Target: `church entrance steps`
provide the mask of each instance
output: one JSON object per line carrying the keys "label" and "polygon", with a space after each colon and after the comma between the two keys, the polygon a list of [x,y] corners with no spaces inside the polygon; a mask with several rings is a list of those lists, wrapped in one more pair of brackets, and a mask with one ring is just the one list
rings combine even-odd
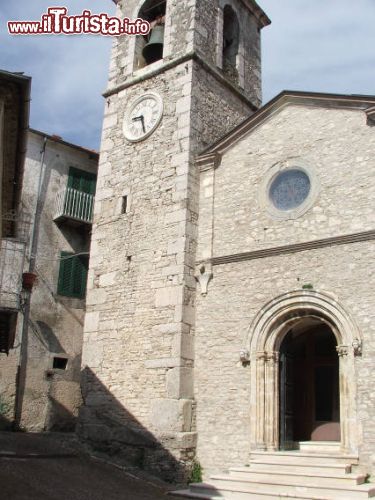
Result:
{"label": "church entrance steps", "polygon": [[242,487],[250,486],[254,488],[262,488],[263,485],[271,483],[279,488],[283,492],[287,492],[294,488],[303,488],[308,487],[312,492],[316,489],[338,487],[343,489],[350,488],[361,485],[365,482],[365,476],[359,476],[351,474],[347,476],[331,476],[329,477],[317,474],[291,473],[277,473],[273,471],[271,477],[269,472],[265,470],[263,471],[257,471],[239,474],[240,473],[218,476],[212,476],[209,481],[217,487],[226,487],[230,482]]}
{"label": "church entrance steps", "polygon": [[[342,472],[343,473],[337,472],[329,473],[320,471],[318,472],[312,471],[306,466],[304,471],[294,470],[294,466],[288,469],[290,470],[279,471],[273,470],[271,471],[266,467],[256,470],[247,468],[239,469],[231,469],[229,475],[232,478],[237,480],[244,479],[247,481],[262,482],[270,479],[270,472],[273,479],[279,481],[283,484],[288,484],[297,485],[301,483],[301,479],[315,481],[320,485],[328,485],[336,484],[344,486],[349,485],[349,486],[362,484],[366,481],[366,476]],[[224,477],[214,476],[211,479],[224,479]]]}
{"label": "church entrance steps", "polygon": [[[259,459],[257,460],[250,460],[250,466],[252,471],[259,470],[263,470],[266,468],[268,472],[276,471],[281,472],[288,472],[293,471],[306,473],[310,473],[341,474],[348,474],[352,472],[352,464],[336,463],[322,463],[314,465],[310,463],[307,459],[302,459],[297,463],[286,463],[284,464],[277,461],[272,462]],[[231,468],[230,471],[239,471],[245,468]],[[245,470],[249,470],[247,467]]]}
{"label": "church entrance steps", "polygon": [[211,476],[209,483],[195,483],[190,485],[190,489],[172,493],[187,498],[193,498],[205,500],[235,500],[278,499],[287,498],[297,500],[361,500],[375,497],[375,484],[365,483],[366,476],[362,474],[351,473],[351,467],[358,464],[358,458],[349,455],[317,454],[309,454],[298,451],[291,452],[256,452],[252,453],[249,467],[232,467],[227,474]]}
{"label": "church entrance steps", "polygon": [[358,464],[358,456],[339,453],[335,454],[319,453],[312,453],[301,452],[299,449],[294,451],[277,451],[273,452],[263,451],[256,451],[251,453],[251,460],[257,461],[261,459],[264,463],[273,462],[279,463],[283,465],[288,464],[298,464],[302,461],[307,462],[312,465],[315,464],[320,465],[320,463],[338,465],[336,464],[354,465]]}
{"label": "church entrance steps", "polygon": [[271,479],[267,482],[250,483],[233,481],[228,479],[226,483],[214,480],[209,482],[211,484],[201,483],[190,484],[190,489],[179,492],[173,492],[173,495],[178,495],[188,498],[198,498],[210,500],[230,500],[281,499],[285,498],[302,500],[359,500],[371,498],[375,496],[375,489],[366,484],[353,487],[341,487],[337,486],[325,487],[317,484],[285,485],[275,482]]}

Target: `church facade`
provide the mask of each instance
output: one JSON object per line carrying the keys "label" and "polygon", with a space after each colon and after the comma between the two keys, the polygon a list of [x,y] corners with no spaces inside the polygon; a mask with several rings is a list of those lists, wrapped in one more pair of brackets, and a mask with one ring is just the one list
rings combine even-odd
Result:
{"label": "church facade", "polygon": [[372,369],[374,363],[373,318],[373,199],[374,98],[285,91],[261,109],[260,30],[271,22],[253,0],[157,1],[130,1],[118,3],[118,15],[148,18],[153,28],[150,37],[120,37],[113,48],[105,111],[92,236],[83,349],[83,400],[79,428],[82,437],[108,453],[174,480],[182,479],[197,460],[207,475],[248,463],[252,451],[273,452],[314,447],[353,457],[365,473],[371,473],[374,449]]}

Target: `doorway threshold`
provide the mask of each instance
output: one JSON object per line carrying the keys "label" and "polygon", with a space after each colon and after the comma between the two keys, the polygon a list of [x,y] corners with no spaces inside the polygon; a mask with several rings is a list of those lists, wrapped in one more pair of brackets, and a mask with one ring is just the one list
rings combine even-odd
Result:
{"label": "doorway threshold", "polygon": [[338,441],[301,441],[298,443],[299,451],[309,453],[339,454],[341,450],[341,443]]}

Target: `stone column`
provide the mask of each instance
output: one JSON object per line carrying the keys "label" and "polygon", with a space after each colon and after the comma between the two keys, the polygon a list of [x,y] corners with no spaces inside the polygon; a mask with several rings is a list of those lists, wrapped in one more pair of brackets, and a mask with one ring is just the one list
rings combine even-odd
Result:
{"label": "stone column", "polygon": [[267,353],[262,351],[256,353],[256,378],[257,382],[256,389],[256,448],[259,450],[266,450],[265,424],[265,393],[266,389],[265,384],[265,365]]}
{"label": "stone column", "polygon": [[267,450],[272,450],[274,451],[278,449],[278,444],[279,428],[278,430],[279,414],[278,408],[279,406],[278,390],[279,370],[279,352],[266,352],[265,377],[265,398],[266,402],[265,417],[265,437]]}

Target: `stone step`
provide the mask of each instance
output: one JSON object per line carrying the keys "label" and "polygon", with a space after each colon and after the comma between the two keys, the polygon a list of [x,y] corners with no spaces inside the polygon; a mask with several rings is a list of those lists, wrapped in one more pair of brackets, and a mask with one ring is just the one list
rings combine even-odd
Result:
{"label": "stone step", "polygon": [[250,461],[249,467],[230,468],[229,472],[238,470],[242,471],[249,470],[262,470],[266,469],[271,472],[276,471],[288,472],[292,470],[295,471],[316,473],[322,472],[327,473],[334,473],[349,474],[352,470],[352,466],[349,464],[321,463],[312,465],[309,461],[301,459],[298,463],[291,463],[286,460],[282,463],[278,462],[273,462],[260,459]]}
{"label": "stone step", "polygon": [[185,490],[179,490],[168,492],[168,494],[178,497],[188,498],[192,499],[209,500],[224,500],[224,497],[222,495],[218,496],[212,490],[211,494],[209,489],[208,489],[206,494],[196,493],[193,492],[189,489]]}
{"label": "stone step", "polygon": [[278,488],[271,484],[265,485],[263,489],[249,487],[241,488],[240,486],[228,485],[219,490],[210,484],[202,483],[190,484],[190,489],[171,492],[174,496],[180,496],[186,498],[206,500],[271,500],[280,499],[307,500],[359,500],[371,498],[375,497],[375,488],[370,488],[371,485],[367,485],[357,486],[354,491],[336,489],[326,490],[322,492],[303,491],[298,490],[283,492]]}
{"label": "stone step", "polygon": [[[270,492],[277,497],[287,497],[291,495],[304,495],[308,498],[320,497],[337,500],[358,500],[367,499],[375,496],[375,485],[366,484],[356,485],[343,485],[337,484],[325,485],[321,484],[319,479],[306,478],[304,484],[290,484],[281,482],[280,479],[275,481],[271,475],[267,479],[261,480],[261,479],[249,481],[245,479],[233,479],[229,475],[210,480],[212,491],[219,493],[226,498],[232,498],[226,494],[232,492],[241,493],[242,498],[246,498],[243,494]],[[207,494],[207,485],[202,487],[199,483],[191,486],[192,492]]]}
{"label": "stone step", "polygon": [[321,463],[337,465],[337,464],[354,465],[358,465],[358,456],[345,454],[307,453],[298,450],[294,451],[277,451],[273,452],[265,451],[255,451],[251,452],[251,460],[262,460],[266,463],[267,462],[285,464],[286,462],[291,464],[293,463],[297,464],[301,462],[301,460],[307,460],[312,465],[318,465]]}
{"label": "stone step", "polygon": [[334,441],[299,441],[299,450],[302,452],[315,453],[319,453],[338,454],[340,451],[341,443]]}
{"label": "stone step", "polygon": [[229,479],[238,482],[244,480],[248,482],[263,482],[272,481],[273,483],[299,486],[303,486],[307,483],[316,484],[320,486],[342,486],[342,487],[359,485],[364,483],[366,479],[366,475],[348,474],[330,474],[328,475],[321,472],[317,473],[308,472],[292,471],[287,472],[277,471],[270,472],[268,469],[251,471],[251,470],[232,472],[228,475],[218,476],[213,476],[209,479],[222,481]]}
{"label": "stone step", "polygon": [[191,489],[187,490],[178,490],[169,493],[175,496],[185,498],[205,500],[278,500],[282,499],[299,500],[336,500],[331,497],[323,496],[315,496],[299,494],[290,494],[281,496],[270,491],[251,491],[249,490],[245,492],[229,491],[225,492],[225,497],[222,493],[218,496],[218,491],[207,485],[207,493],[197,493],[192,491]]}

